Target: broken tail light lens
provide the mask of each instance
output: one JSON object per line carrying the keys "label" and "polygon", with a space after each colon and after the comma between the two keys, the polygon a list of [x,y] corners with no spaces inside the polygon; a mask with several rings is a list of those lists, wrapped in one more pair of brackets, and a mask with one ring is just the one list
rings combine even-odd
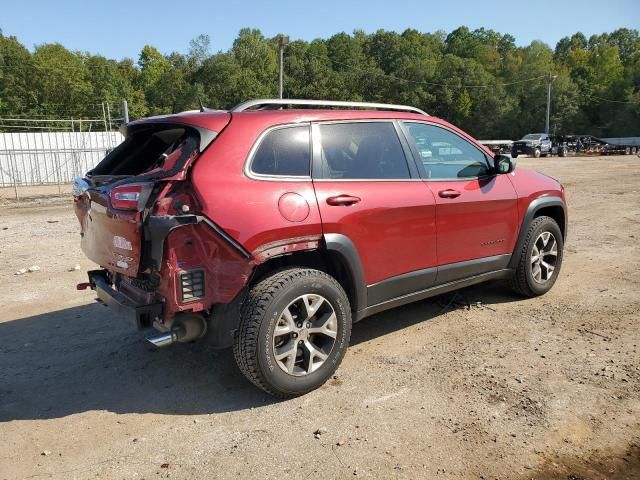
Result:
{"label": "broken tail light lens", "polygon": [[109,195],[112,207],[116,209],[125,210],[138,210],[139,204],[145,185],[143,184],[128,184],[113,188]]}

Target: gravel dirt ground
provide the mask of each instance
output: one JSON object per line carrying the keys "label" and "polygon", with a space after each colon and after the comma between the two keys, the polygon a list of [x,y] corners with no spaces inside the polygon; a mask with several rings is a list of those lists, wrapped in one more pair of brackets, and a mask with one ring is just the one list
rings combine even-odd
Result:
{"label": "gravel dirt ground", "polygon": [[[216,351],[199,344],[155,350],[105,307],[95,303],[91,291],[77,292],[74,285],[85,280],[84,270],[94,267],[79,250],[78,226],[68,199],[1,204],[0,214],[0,479],[31,478],[216,478],[581,479],[640,479],[640,246],[640,158],[628,157],[519,159],[519,165],[534,168],[562,180],[566,188],[570,211],[569,235],[561,276],[551,292],[537,299],[521,299],[493,282],[376,315],[354,326],[352,344],[336,376],[319,390],[295,400],[275,401],[250,385],[240,374],[229,351]],[[17,269],[39,266],[39,271],[15,276]]]}

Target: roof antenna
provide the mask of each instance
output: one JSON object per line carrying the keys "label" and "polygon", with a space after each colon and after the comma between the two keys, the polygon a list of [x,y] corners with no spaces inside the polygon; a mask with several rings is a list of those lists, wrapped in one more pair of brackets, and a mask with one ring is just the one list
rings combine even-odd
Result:
{"label": "roof antenna", "polygon": [[200,107],[200,112],[205,112],[206,110],[200,97],[197,97]]}

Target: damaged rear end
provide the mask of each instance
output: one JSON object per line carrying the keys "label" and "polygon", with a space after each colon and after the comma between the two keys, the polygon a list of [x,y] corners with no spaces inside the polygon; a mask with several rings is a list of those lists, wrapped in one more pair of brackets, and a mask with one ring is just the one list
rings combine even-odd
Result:
{"label": "damaged rear end", "polygon": [[[232,301],[245,284],[251,269],[248,253],[213,221],[201,215],[200,202],[190,184],[190,169],[196,161],[211,161],[211,146],[230,120],[230,114],[221,112],[152,118],[130,124],[126,128],[124,142],[109,154],[82,179],[76,179],[73,186],[74,208],[81,227],[81,247],[87,257],[99,265],[102,269],[90,271],[88,283],[78,285],[79,289],[90,287],[95,290],[99,300],[113,307],[139,329],[153,326],[164,333],[149,339],[160,347],[177,341],[191,341],[205,334],[212,305]],[[224,264],[224,271],[216,267]]]}

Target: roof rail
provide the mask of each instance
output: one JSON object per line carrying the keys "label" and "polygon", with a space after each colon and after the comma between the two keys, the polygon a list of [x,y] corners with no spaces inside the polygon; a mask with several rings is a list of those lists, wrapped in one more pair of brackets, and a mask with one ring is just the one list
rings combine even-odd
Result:
{"label": "roof rail", "polygon": [[371,109],[391,111],[398,111],[411,112],[428,116],[428,114],[422,110],[411,106],[379,103],[357,102],[322,100],[284,99],[256,99],[243,102],[230,109],[230,112],[240,112],[252,109],[272,109],[280,107],[293,105],[323,108],[324,107],[339,107],[356,108]]}

